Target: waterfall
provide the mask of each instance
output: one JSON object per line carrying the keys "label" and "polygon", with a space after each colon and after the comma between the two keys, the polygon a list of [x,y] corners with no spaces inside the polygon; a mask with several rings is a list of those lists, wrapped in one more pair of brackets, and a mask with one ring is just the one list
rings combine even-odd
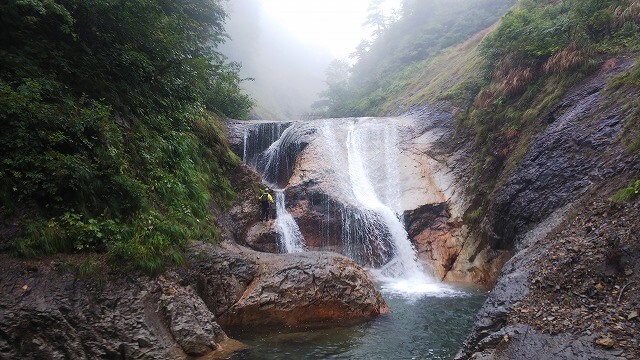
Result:
{"label": "waterfall", "polygon": [[302,145],[297,141],[300,134],[297,131],[297,126],[288,126],[281,132],[279,137],[263,152],[259,154],[256,158],[255,168],[262,174],[264,181],[271,184],[275,184],[280,188],[285,187],[293,171],[295,165],[295,161],[298,154],[302,150]]}
{"label": "waterfall", "polygon": [[[351,124],[347,135],[348,171],[354,196],[362,209],[375,215],[366,215],[370,219],[360,231],[365,234],[373,233],[379,235],[374,237],[379,248],[385,249],[391,246],[393,257],[379,270],[382,275],[393,277],[422,277],[424,272],[417,259],[416,252],[411,243],[398,214],[393,211],[391,206],[398,205],[387,201],[398,201],[399,185],[393,164],[398,164],[395,155],[397,151],[397,144],[391,140],[396,138],[393,133],[396,127],[389,125],[367,125],[356,127]],[[387,228],[389,239],[385,239],[380,236],[380,224]],[[375,176],[378,186],[384,194],[378,194],[371,181],[371,176]],[[365,160],[367,156],[372,162],[382,162],[382,164],[366,164]],[[383,139],[382,149],[376,140]],[[382,201],[383,196],[387,203]]]}
{"label": "waterfall", "polygon": [[286,209],[284,192],[282,189],[286,184],[293,170],[296,155],[300,150],[300,146],[295,142],[296,136],[292,122],[273,122],[269,123],[260,123],[252,128],[245,128],[243,135],[243,161],[261,173],[263,182],[275,191],[276,215],[276,228],[280,250],[285,253],[305,251],[304,240],[298,226],[293,217]]}
{"label": "waterfall", "polygon": [[274,142],[278,140],[284,131],[291,126],[292,122],[260,122],[248,126],[245,122],[243,133],[243,148],[242,161],[246,164],[255,168],[260,154],[270,147]]}
{"label": "waterfall", "polygon": [[[264,123],[254,130],[245,130],[245,140],[254,144],[243,143],[244,159],[262,174],[264,182],[276,189],[277,229],[280,249],[284,252],[297,252],[306,250],[303,236],[293,216],[287,211],[284,191],[290,180],[299,154],[308,144],[312,144],[313,157],[316,162],[304,171],[305,176],[319,174],[319,178],[312,177],[308,180],[321,185],[319,192],[309,193],[307,200],[314,209],[324,214],[319,221],[318,234],[324,244],[335,244],[341,242],[340,250],[347,256],[369,269],[373,275],[383,282],[383,288],[404,293],[428,293],[440,291],[421,266],[403,223],[402,214],[404,210],[399,168],[400,160],[398,124],[387,119],[354,118],[350,119],[330,119],[304,122],[272,123],[270,130]],[[331,221],[340,223],[341,233],[332,233]],[[262,149],[251,149],[255,144],[259,145]],[[258,135],[269,138],[259,140]]]}
{"label": "waterfall", "polygon": [[306,250],[303,241],[303,237],[292,215],[286,210],[285,201],[285,196],[283,190],[276,190],[275,193],[276,197],[275,201],[277,214],[276,219],[276,226],[278,234],[278,238],[280,249],[283,253],[289,253],[302,252]]}

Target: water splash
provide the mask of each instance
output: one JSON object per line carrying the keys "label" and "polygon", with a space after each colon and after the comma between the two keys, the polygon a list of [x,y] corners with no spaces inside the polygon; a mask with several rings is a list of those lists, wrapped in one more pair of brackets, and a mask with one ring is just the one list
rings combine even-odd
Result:
{"label": "water splash", "polygon": [[280,246],[280,250],[284,253],[293,253],[306,251],[306,247],[304,246],[303,237],[296,222],[291,214],[287,210],[285,204],[285,196],[283,190],[275,190],[275,198],[277,215],[276,220],[276,227],[278,234],[278,241]]}
{"label": "water splash", "polygon": [[[391,174],[395,173],[390,165],[398,161],[393,158],[397,150],[395,141],[384,141],[381,150],[375,139],[388,139],[392,137],[388,132],[394,131],[395,127],[387,124],[363,125],[357,127],[351,124],[346,140],[349,162],[348,170],[354,195],[362,208],[377,215],[374,222],[380,221],[388,230],[393,251],[393,258],[377,271],[387,278],[410,278],[424,282],[428,280],[422,268],[417,259],[417,254],[399,217],[391,208],[391,206],[384,203],[374,187],[371,178],[372,174],[378,181],[378,185],[383,184],[382,189],[385,194],[392,194],[398,191],[398,183]],[[377,161],[383,160],[385,166],[366,166],[365,157]],[[400,196],[388,196],[386,198],[396,201]],[[378,239],[381,247],[387,246],[387,243]],[[371,168],[375,171],[384,173],[372,173]],[[364,232],[370,231],[365,227]]]}

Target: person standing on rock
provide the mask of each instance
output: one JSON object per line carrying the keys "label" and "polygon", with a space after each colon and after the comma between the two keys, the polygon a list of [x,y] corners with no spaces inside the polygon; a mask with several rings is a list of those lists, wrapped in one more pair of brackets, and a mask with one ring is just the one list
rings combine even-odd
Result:
{"label": "person standing on rock", "polygon": [[271,195],[268,188],[264,188],[259,196],[259,198],[261,206],[261,219],[262,221],[266,221],[269,219],[270,209],[271,204],[274,203],[273,197]]}

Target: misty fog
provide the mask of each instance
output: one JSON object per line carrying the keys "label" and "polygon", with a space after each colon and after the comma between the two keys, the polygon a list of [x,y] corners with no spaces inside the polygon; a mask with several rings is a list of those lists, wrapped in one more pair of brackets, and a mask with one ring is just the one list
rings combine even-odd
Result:
{"label": "misty fog", "polygon": [[225,3],[229,15],[226,24],[227,31],[231,38],[219,50],[232,60],[242,63],[241,76],[256,79],[244,82],[242,86],[257,102],[252,112],[252,119],[297,119],[310,112],[310,105],[318,99],[318,93],[325,88],[325,70],[333,57],[328,50],[313,47],[303,43],[285,30],[277,23],[262,14],[260,1],[256,0],[235,0]]}

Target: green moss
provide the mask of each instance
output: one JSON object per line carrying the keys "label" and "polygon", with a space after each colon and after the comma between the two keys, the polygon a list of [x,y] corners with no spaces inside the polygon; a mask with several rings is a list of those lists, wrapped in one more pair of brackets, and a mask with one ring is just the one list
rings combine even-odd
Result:
{"label": "green moss", "polygon": [[468,212],[467,219],[468,221],[473,222],[477,221],[483,214],[483,207],[479,207],[477,208],[469,213]]}
{"label": "green moss", "polygon": [[631,185],[620,190],[613,195],[612,200],[617,203],[622,203],[630,201],[637,198],[640,194],[640,178]]}
{"label": "green moss", "polygon": [[88,277],[96,275],[100,270],[100,265],[93,256],[89,256],[82,261],[78,265],[78,273],[80,277]]}

